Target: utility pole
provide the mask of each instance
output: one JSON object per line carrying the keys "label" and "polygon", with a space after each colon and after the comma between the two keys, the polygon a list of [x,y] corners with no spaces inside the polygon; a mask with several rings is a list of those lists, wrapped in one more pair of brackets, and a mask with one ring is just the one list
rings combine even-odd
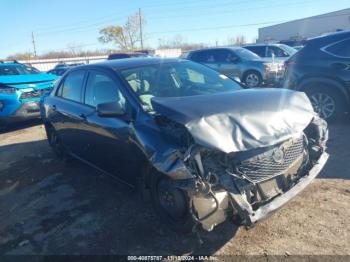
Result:
{"label": "utility pole", "polygon": [[140,36],[141,48],[143,51],[143,35],[142,28],[143,30],[142,25],[142,19],[141,12],[141,8],[139,8],[139,13],[138,11],[139,15],[139,22],[140,32]]}
{"label": "utility pole", "polygon": [[34,34],[32,31],[32,41],[34,53],[35,58],[37,55],[36,48],[35,37],[34,39]]}

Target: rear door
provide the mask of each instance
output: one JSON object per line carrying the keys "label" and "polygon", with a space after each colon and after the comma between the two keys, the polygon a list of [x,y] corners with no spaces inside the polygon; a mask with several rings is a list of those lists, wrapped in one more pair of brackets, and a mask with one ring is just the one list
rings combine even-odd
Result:
{"label": "rear door", "polygon": [[234,52],[228,49],[219,49],[215,51],[215,55],[214,58],[216,62],[219,73],[220,72],[225,75],[229,77],[241,77],[241,67],[240,65],[242,61],[241,60]]}
{"label": "rear door", "polygon": [[[323,48],[323,51],[331,55],[330,59],[326,62],[328,62],[328,67],[327,69],[331,75],[335,76],[339,79],[340,79],[346,83],[350,83],[350,39],[345,39],[345,40],[335,43]],[[349,89],[350,88],[350,84],[348,84]]]}
{"label": "rear door", "polygon": [[190,60],[203,64],[212,68],[215,70],[219,71],[218,61],[216,52],[212,49],[207,49],[209,50],[204,50],[193,52],[190,57]]}
{"label": "rear door", "polygon": [[79,135],[79,127],[81,119],[79,113],[84,106],[82,103],[83,96],[82,95],[83,86],[86,78],[86,72],[83,70],[76,70],[69,73],[61,82],[57,90],[55,95],[51,100],[48,110],[50,111],[50,122],[52,123],[60,138],[69,151],[78,155],[80,150],[78,141],[76,139]]}

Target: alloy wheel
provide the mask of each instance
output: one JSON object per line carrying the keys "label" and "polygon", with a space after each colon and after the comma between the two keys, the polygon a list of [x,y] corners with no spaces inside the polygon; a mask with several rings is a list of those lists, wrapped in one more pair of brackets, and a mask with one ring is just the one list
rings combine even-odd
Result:
{"label": "alloy wheel", "polygon": [[315,111],[324,119],[329,119],[335,113],[336,109],[336,103],[334,99],[329,95],[325,93],[323,93],[317,92],[319,93],[314,93],[310,96],[310,100]]}
{"label": "alloy wheel", "polygon": [[253,73],[251,73],[246,76],[245,82],[248,87],[257,87],[260,81],[259,78],[259,76]]}

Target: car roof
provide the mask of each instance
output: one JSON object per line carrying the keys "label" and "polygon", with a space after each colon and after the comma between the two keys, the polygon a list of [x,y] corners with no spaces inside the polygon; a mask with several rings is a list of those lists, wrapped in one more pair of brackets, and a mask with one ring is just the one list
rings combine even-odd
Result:
{"label": "car roof", "polygon": [[242,47],[258,46],[280,46],[285,44],[275,43],[258,43],[256,44],[247,44]]}
{"label": "car roof", "polygon": [[23,67],[23,64],[19,63],[9,62],[5,63],[0,63],[0,66],[21,66],[22,65]]}
{"label": "car roof", "polygon": [[83,69],[97,67],[107,68],[115,70],[120,70],[137,67],[151,65],[155,65],[163,63],[169,63],[173,62],[188,61],[183,59],[177,58],[169,58],[143,57],[141,58],[127,58],[118,60],[104,60],[106,61],[91,64],[74,67],[74,69]]}
{"label": "car roof", "polygon": [[238,50],[243,48],[239,46],[222,46],[220,47],[213,47],[207,48],[197,49],[189,51],[189,53],[192,52],[197,52],[211,50],[221,50],[219,49],[225,50],[229,49],[234,50]]}
{"label": "car roof", "polygon": [[349,38],[350,38],[350,30],[346,30],[348,31],[342,31],[325,35],[316,37],[308,39],[307,43],[305,44],[309,45],[311,44],[320,45],[325,45],[330,44],[334,42],[343,40]]}

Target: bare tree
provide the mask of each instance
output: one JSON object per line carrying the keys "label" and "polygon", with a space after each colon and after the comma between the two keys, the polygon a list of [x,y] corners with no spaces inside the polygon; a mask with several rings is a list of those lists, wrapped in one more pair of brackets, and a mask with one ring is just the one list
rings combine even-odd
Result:
{"label": "bare tree", "polygon": [[114,26],[109,26],[104,28],[99,31],[101,36],[97,39],[103,43],[108,43],[112,42],[117,45],[124,50],[133,50],[136,48],[136,44],[141,42],[141,33],[140,27],[144,27],[146,21],[142,13],[136,13],[136,14],[129,16],[125,24],[121,26],[118,25]]}
{"label": "bare tree", "polygon": [[228,45],[235,45],[239,46],[243,45],[247,43],[246,38],[244,35],[238,35],[235,37],[229,38],[228,41]]}
{"label": "bare tree", "polygon": [[7,60],[29,60],[33,58],[34,58],[34,54],[30,52],[26,52],[24,53],[17,53],[13,55],[8,56],[6,59]]}

